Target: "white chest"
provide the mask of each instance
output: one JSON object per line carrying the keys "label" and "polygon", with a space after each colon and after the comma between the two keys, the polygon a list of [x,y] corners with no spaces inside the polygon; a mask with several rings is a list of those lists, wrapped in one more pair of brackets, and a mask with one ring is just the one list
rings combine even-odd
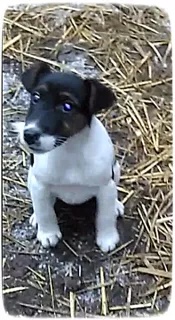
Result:
{"label": "white chest", "polygon": [[42,157],[42,161],[36,161],[36,163],[34,163],[34,167],[32,169],[34,175],[42,182],[46,184],[49,184],[58,186],[77,185],[81,185],[88,184],[89,176],[91,169],[85,161],[80,162],[73,157],[73,155],[68,159],[64,158],[61,153],[60,157],[55,158],[47,159],[46,155]]}
{"label": "white chest", "polygon": [[30,171],[32,176],[36,178],[36,180],[51,191],[51,193],[68,203],[81,203],[96,195],[100,187],[107,184],[111,178],[114,153],[112,143],[105,129],[99,121],[95,117],[92,122],[91,129],[87,128],[82,132],[70,138],[68,142],[50,152],[39,155],[35,155],[34,160],[34,164]]}

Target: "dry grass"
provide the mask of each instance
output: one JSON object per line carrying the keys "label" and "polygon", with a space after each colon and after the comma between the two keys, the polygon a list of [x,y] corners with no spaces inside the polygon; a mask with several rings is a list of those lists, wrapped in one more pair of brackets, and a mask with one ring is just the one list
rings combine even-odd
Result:
{"label": "dry grass", "polygon": [[[130,273],[144,273],[152,276],[155,284],[140,295],[140,303],[132,304],[131,299],[134,286],[128,287],[128,295],[124,306],[108,306],[105,288],[111,286],[111,283],[105,284],[103,268],[100,269],[102,309],[101,315],[114,314],[120,310],[125,310],[128,316],[132,309],[147,308],[154,308],[156,300],[159,296],[168,295],[171,287],[172,255],[172,92],[171,57],[171,38],[166,25],[168,19],[165,13],[156,8],[130,7],[124,6],[117,12],[111,6],[107,7],[98,5],[75,8],[68,5],[48,5],[34,8],[27,6],[22,10],[7,10],[4,19],[4,37],[3,52],[4,56],[21,62],[23,68],[36,60],[46,61],[54,68],[64,69],[69,68],[64,62],[58,63],[55,59],[64,44],[69,42],[87,54],[99,70],[99,78],[114,90],[118,98],[117,104],[99,116],[110,132],[124,134],[124,140],[116,139],[114,143],[116,155],[120,156],[118,151],[122,143],[123,151],[121,158],[122,164],[122,175],[119,190],[126,206],[126,217],[139,218],[139,223],[136,231],[137,237],[131,251],[124,243],[124,255],[120,257],[120,264],[127,266]],[[4,184],[9,184],[25,186],[23,178],[14,174],[14,177],[4,176]],[[49,275],[50,293],[52,300],[52,306],[46,309],[54,313],[59,311],[55,309],[54,300],[53,282],[50,268],[48,270]],[[70,300],[64,303],[70,304],[70,316],[74,316],[76,312],[76,295],[70,291]],[[16,167],[20,160],[26,167],[26,154],[21,150],[21,159],[13,159],[12,163],[5,163],[6,169],[8,165]],[[8,218],[4,212],[4,234],[15,221],[15,217]],[[26,208],[30,201],[29,199],[16,199],[27,217]],[[62,22],[55,17],[59,9],[64,11],[65,18]],[[13,196],[9,194],[4,194],[5,207]],[[109,255],[115,258],[116,252],[120,252],[120,248]],[[33,305],[31,308],[40,308]],[[139,245],[144,244],[144,249]]]}

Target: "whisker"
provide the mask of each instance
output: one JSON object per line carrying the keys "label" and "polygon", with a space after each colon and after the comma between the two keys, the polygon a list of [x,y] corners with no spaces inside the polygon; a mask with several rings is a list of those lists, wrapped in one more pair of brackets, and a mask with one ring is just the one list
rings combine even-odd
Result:
{"label": "whisker", "polygon": [[62,136],[58,135],[55,137],[60,138],[67,139],[67,137],[66,136]]}
{"label": "whisker", "polygon": [[60,141],[65,142],[67,139],[62,140],[64,139],[57,139],[55,140],[59,142]]}
{"label": "whisker", "polygon": [[56,147],[61,145],[66,142],[67,139],[64,140],[60,139],[56,139],[54,146]]}
{"label": "whisker", "polygon": [[63,141],[67,140],[67,137],[56,137],[56,140]]}
{"label": "whisker", "polygon": [[61,144],[67,141],[58,140],[54,142],[56,143],[54,144]]}
{"label": "whisker", "polygon": [[54,141],[59,142],[64,142],[68,139],[57,139]]}
{"label": "whisker", "polygon": [[54,146],[56,147],[61,145],[66,142],[68,138],[64,136],[56,136],[55,142]]}

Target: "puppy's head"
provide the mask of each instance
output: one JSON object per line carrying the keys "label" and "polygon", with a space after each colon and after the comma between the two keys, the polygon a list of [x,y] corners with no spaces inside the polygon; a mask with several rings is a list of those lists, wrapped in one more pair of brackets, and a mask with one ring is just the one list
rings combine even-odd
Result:
{"label": "puppy's head", "polygon": [[115,97],[111,90],[96,80],[92,79],[83,79],[73,73],[69,73],[51,72],[50,68],[46,63],[40,62],[34,64],[31,68],[25,71],[22,76],[22,82],[27,91],[31,94],[30,108],[29,108],[23,132],[25,142],[34,153],[42,153],[50,151],[65,142],[70,137],[76,134],[87,126],[90,126],[92,115],[100,111],[101,109],[108,108],[113,104]]}

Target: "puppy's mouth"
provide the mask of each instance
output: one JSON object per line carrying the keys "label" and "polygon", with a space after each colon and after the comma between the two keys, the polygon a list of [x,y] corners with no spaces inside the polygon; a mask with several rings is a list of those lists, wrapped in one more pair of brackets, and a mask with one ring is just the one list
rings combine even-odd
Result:
{"label": "puppy's mouth", "polygon": [[43,141],[37,145],[37,143],[32,145],[28,145],[28,146],[32,153],[37,154],[43,154],[49,152],[58,147],[62,145],[66,142],[68,138],[64,137],[54,137],[53,143],[50,144],[52,145],[45,144],[44,141]]}
{"label": "puppy's mouth", "polygon": [[47,152],[48,152],[50,151],[43,150],[43,149],[32,146],[28,146],[31,152],[31,153],[38,154],[43,154]]}

